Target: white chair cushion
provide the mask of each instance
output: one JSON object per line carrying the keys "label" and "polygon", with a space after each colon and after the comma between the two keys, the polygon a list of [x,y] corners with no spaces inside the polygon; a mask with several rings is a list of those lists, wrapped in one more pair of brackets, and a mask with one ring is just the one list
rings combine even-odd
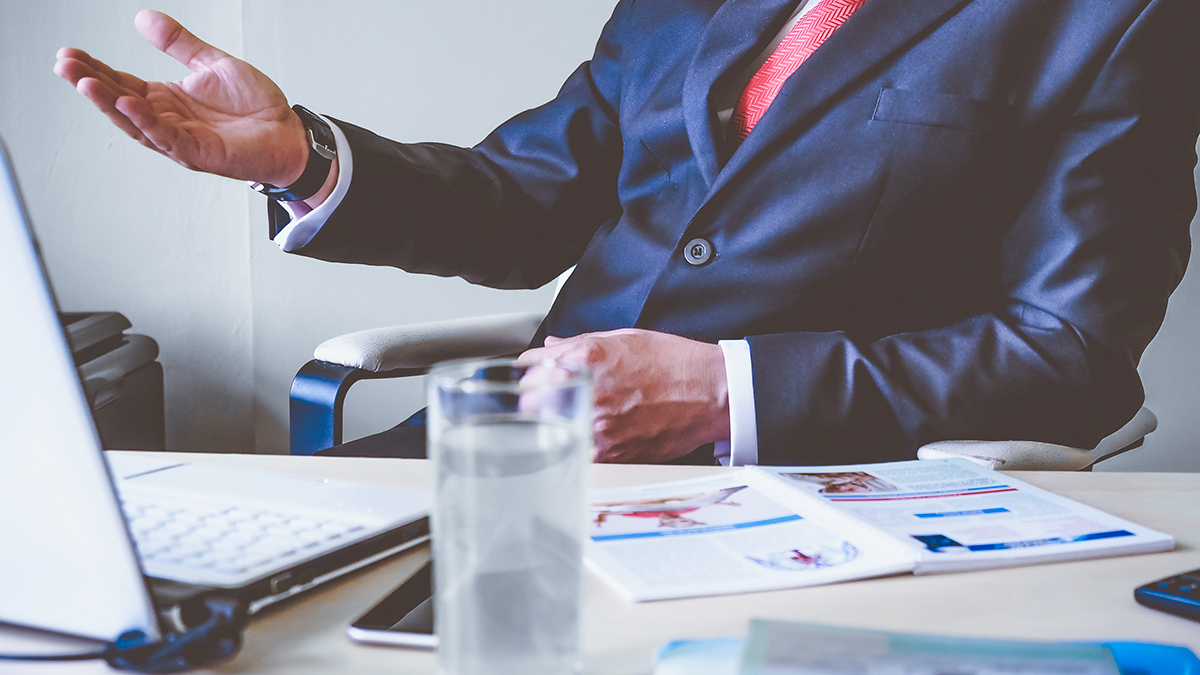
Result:
{"label": "white chair cushion", "polygon": [[518,353],[526,348],[544,317],[544,313],[535,312],[486,316],[367,330],[339,336],[320,344],[314,352],[314,359],[377,372],[403,368],[427,368],[441,361],[464,358],[479,358]]}
{"label": "white chair cushion", "polygon": [[1157,419],[1149,409],[1143,407],[1125,426],[1103,440],[1092,450],[1080,449],[1047,443],[1028,441],[942,441],[926,445],[918,450],[918,459],[934,459],[950,457],[961,457],[992,469],[1001,470],[1054,470],[1075,471],[1083,469],[1129,446],[1157,428]]}

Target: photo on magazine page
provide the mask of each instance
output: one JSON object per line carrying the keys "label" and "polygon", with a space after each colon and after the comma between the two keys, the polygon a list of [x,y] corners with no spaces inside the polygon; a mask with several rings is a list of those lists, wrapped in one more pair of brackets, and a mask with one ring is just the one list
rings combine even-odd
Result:
{"label": "photo on magazine page", "polygon": [[804,586],[902,571],[912,567],[912,556],[891,556],[896,548],[865,529],[846,528],[779,502],[750,482],[732,477],[593,492],[589,559],[597,571],[633,599],[650,599]]}

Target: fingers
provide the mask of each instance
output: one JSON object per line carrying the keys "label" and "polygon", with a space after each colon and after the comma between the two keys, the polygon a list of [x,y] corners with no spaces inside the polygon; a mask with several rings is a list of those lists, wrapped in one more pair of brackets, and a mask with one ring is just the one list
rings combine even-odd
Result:
{"label": "fingers", "polygon": [[531,365],[547,361],[561,361],[583,366],[591,366],[586,360],[580,358],[559,341],[555,343],[547,342],[545,347],[529,349],[518,356],[518,363],[524,365]]}
{"label": "fingers", "polygon": [[173,19],[165,14],[154,10],[143,10],[135,17],[135,26],[145,39],[158,49],[169,55],[193,71],[198,70],[228,56],[226,53],[202,41]]}
{"label": "fingers", "polygon": [[517,359],[518,364],[525,365],[531,365],[553,358],[551,350],[548,349],[550,343],[547,343],[547,347],[535,348],[529,349],[521,353]]}
{"label": "fingers", "polygon": [[116,126],[126,134],[145,145],[145,137],[133,122],[123,113],[119,111],[116,104],[120,97],[113,89],[96,79],[88,77],[79,80],[76,86],[77,90],[87,98]]}
{"label": "fingers", "polygon": [[528,364],[546,360],[558,360],[584,366],[593,367],[604,360],[603,338],[610,337],[621,333],[623,331],[608,331],[610,332],[587,333],[566,338],[546,336],[543,347],[527,350],[518,357],[518,363]]}
{"label": "fingers", "polygon": [[62,48],[57,52],[54,72],[59,76],[75,85],[84,77],[98,77],[97,69],[90,63],[91,57],[81,50],[70,48]]}
{"label": "fingers", "polygon": [[145,99],[126,90],[118,90],[103,80],[91,76],[78,79],[76,87],[109,121],[130,137],[147,147],[173,158],[181,143],[181,133],[173,125],[161,123],[159,116],[155,114]]}
{"label": "fingers", "polygon": [[546,336],[543,347],[529,350],[520,355],[519,362],[528,363],[549,359],[561,360],[587,366],[594,366],[608,357],[607,345],[612,344],[609,340],[626,336],[634,336],[646,332],[639,329],[624,328],[615,330],[581,334],[565,338]]}
{"label": "fingers", "polygon": [[116,102],[116,107],[119,112],[131,121],[148,142],[146,145],[169,157],[184,167],[194,170],[201,170],[196,164],[186,158],[196,157],[196,141],[175,124],[166,121],[152,110],[145,100],[135,97],[121,97]]}
{"label": "fingers", "polygon": [[131,120],[116,108],[116,101],[124,96],[142,97],[146,89],[146,82],[129,74],[116,71],[79,49],[63,48],[57,54],[57,59],[54,69],[55,73],[75,86],[78,91],[87,98],[119,129],[144,145],[148,144],[145,137]]}
{"label": "fingers", "polygon": [[81,50],[72,48],[62,48],[56,55],[57,61],[54,69],[57,74],[75,85],[82,79],[86,77],[94,78],[123,94],[145,95],[147,85],[145,81],[133,75],[115,70]]}

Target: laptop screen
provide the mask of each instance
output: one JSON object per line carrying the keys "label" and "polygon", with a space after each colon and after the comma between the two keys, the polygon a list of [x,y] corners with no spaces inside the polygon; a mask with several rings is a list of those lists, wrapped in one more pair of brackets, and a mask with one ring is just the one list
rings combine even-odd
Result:
{"label": "laptop screen", "polygon": [[26,217],[14,175],[4,148],[0,143],[0,552],[0,621],[108,640],[130,630],[140,630],[153,638],[160,636],[153,606],[111,482],[91,416]]}

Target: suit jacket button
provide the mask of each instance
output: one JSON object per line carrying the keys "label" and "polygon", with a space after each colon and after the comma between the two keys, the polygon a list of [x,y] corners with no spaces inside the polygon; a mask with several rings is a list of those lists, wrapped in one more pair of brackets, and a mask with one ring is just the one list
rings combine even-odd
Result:
{"label": "suit jacket button", "polygon": [[701,266],[707,263],[712,259],[714,251],[711,243],[705,239],[701,238],[696,238],[687,243],[684,249],[684,256],[687,262],[695,266]]}

